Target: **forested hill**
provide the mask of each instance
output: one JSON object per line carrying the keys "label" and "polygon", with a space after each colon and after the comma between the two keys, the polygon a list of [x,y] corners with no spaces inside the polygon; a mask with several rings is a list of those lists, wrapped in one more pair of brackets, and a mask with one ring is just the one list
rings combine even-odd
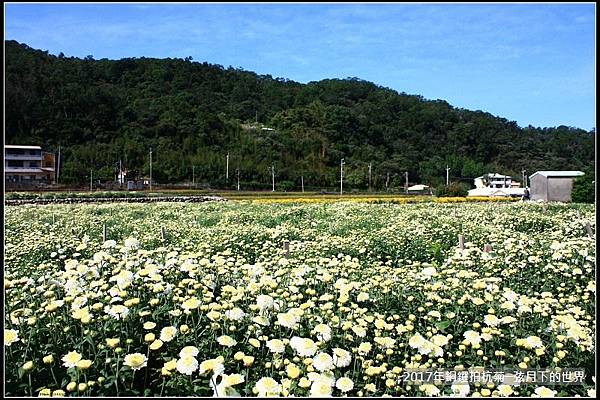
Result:
{"label": "forested hill", "polygon": [[198,182],[224,187],[226,154],[230,153],[230,188],[238,167],[243,187],[270,187],[270,167],[273,163],[279,188],[298,188],[302,175],[307,186],[334,186],[338,185],[340,159],[345,158],[345,186],[363,190],[368,184],[368,164],[372,163],[373,186],[383,188],[389,172],[389,186],[404,185],[404,171],[408,171],[410,182],[437,185],[444,181],[448,163],[452,180],[465,180],[490,172],[508,173],[520,179],[522,168],[530,174],[539,169],[588,169],[594,165],[594,133],[566,126],[551,128],[520,127],[514,122],[483,112],[455,108],[442,100],[432,101],[392,90],[355,78],[342,80],[334,79],[304,84],[232,68],[184,59],[132,58],[117,60],[55,56],[14,41],[5,41],[5,144],[40,144],[45,150],[56,151],[60,143],[63,157],[60,179],[64,182],[86,182],[92,167],[96,176],[109,180],[115,177],[115,166],[121,158],[125,168],[144,174],[148,172],[150,147],[153,152],[153,175],[158,182],[180,182],[192,179],[192,165]]}

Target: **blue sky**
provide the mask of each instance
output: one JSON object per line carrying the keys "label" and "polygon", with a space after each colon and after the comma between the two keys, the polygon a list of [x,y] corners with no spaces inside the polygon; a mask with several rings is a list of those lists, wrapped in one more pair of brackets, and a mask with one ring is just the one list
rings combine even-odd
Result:
{"label": "blue sky", "polygon": [[421,95],[428,99],[442,99],[457,107],[486,111],[523,125],[550,126],[566,125],[589,129],[595,127],[595,4],[300,4],[5,4],[5,37],[54,54],[62,52],[67,56],[117,59],[128,57],[192,57],[196,61],[204,61],[294,80],[302,83],[329,78],[357,77],[402,92]]}

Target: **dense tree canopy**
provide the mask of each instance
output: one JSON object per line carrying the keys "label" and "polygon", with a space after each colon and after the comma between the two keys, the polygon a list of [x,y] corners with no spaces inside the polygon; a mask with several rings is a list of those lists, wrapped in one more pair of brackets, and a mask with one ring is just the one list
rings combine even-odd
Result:
{"label": "dense tree canopy", "polygon": [[[57,56],[8,40],[5,44],[5,143],[10,144],[37,144],[50,151],[62,150],[61,181],[75,183],[86,182],[91,168],[103,179],[114,179],[115,166],[121,159],[125,168],[147,174],[149,169],[149,149],[153,149],[153,176],[159,183],[191,181],[193,165],[196,181],[218,187],[233,187],[237,168],[245,188],[270,188],[270,165],[275,164],[277,181],[290,188],[299,188],[301,175],[307,187],[335,187],[339,182],[339,159],[346,158],[345,179],[349,188],[364,189],[368,187],[368,165],[372,163],[372,185],[376,188],[404,186],[404,171],[408,171],[410,182],[436,186],[445,181],[445,167],[450,166],[451,180],[472,183],[472,178],[487,172],[499,172],[519,178],[522,171],[592,168],[594,157],[594,132],[563,126],[551,128],[520,127],[514,122],[483,112],[455,108],[441,100],[429,101],[421,97],[397,92],[356,78],[326,80],[304,84],[251,72],[183,59],[130,58],[117,60]],[[225,164],[228,151],[230,155],[230,180],[225,182]]]}

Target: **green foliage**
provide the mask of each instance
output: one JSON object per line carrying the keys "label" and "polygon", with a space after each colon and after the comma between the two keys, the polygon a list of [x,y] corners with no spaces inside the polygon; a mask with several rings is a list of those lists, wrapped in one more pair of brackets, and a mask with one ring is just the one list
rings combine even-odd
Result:
{"label": "green foliage", "polygon": [[436,197],[463,197],[467,196],[469,188],[466,184],[459,182],[451,182],[448,186],[444,185],[438,186],[435,191]]}
{"label": "green foliage", "polygon": [[573,182],[572,195],[572,201],[579,203],[594,203],[595,197],[595,176],[592,171],[589,171],[583,176],[575,178]]}
{"label": "green foliage", "polygon": [[[288,190],[299,190],[302,175],[306,187],[325,188],[339,187],[339,160],[345,158],[345,190],[366,189],[368,185],[368,164],[372,164],[372,190],[404,188],[404,173],[408,171],[410,182],[438,186],[444,182],[448,164],[452,180],[468,181],[486,172],[498,172],[520,177],[521,170],[556,169],[580,170],[594,165],[593,133],[565,126],[552,128],[520,127],[514,122],[482,112],[455,108],[442,100],[428,101],[421,97],[398,92],[355,78],[326,80],[304,84],[246,71],[182,59],[129,58],[116,60],[55,56],[13,41],[5,41],[5,143],[10,144],[36,144],[53,153],[61,146],[61,184],[87,184],[91,168],[99,180],[114,180],[120,159],[130,178],[148,176],[150,171],[149,150],[153,150],[152,174],[157,183],[192,182],[192,165],[195,169],[195,181],[205,187],[233,188],[234,169],[240,168],[241,187],[252,189],[271,189],[270,165],[275,164],[276,183],[286,181]],[[225,180],[227,151],[230,155],[230,178]]]}

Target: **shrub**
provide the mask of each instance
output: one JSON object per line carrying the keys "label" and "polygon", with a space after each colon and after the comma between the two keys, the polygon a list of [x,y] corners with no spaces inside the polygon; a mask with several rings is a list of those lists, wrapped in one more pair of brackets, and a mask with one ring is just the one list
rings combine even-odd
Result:
{"label": "shrub", "polygon": [[587,173],[583,176],[574,179],[572,191],[572,201],[579,203],[594,203],[595,196],[595,192],[594,175],[591,173]]}
{"label": "shrub", "polygon": [[453,182],[446,186],[441,186],[436,188],[435,193],[437,197],[463,197],[467,196],[469,187],[466,184],[458,182]]}

